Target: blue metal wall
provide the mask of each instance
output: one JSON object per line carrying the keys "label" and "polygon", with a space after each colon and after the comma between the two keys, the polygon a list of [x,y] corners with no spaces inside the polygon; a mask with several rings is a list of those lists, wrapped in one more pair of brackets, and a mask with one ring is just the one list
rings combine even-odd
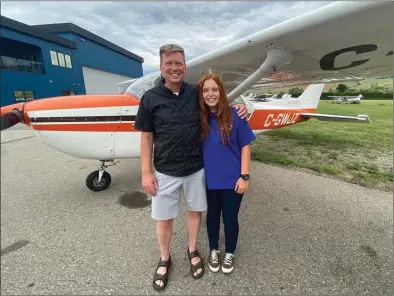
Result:
{"label": "blue metal wall", "polygon": [[[53,43],[27,35],[5,28],[1,28],[1,36],[7,38],[35,45],[41,48],[41,56],[44,64],[45,74],[10,71],[11,70],[1,70],[1,105],[4,106],[15,103],[14,90],[33,90],[35,99],[57,96],[62,95],[62,90],[74,90],[76,94],[86,94],[82,71],[82,66],[86,66],[131,77],[141,77],[143,74],[142,63],[120,54],[90,41],[83,37],[68,33],[59,34],[59,36],[70,39],[77,42],[77,49],[72,49]],[[72,69],[52,65],[51,61],[50,50],[70,55],[72,62]]]}
{"label": "blue metal wall", "polygon": [[57,33],[58,36],[71,40],[77,43],[77,49],[75,56],[79,63],[81,65],[119,74],[132,77],[141,77],[143,73],[142,67],[142,63],[136,60],[134,60],[121,54],[91,41],[82,36],[72,33]]}

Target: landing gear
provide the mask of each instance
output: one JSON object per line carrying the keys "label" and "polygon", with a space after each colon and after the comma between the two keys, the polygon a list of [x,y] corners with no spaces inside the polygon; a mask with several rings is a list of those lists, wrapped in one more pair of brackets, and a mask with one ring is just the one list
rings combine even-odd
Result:
{"label": "landing gear", "polygon": [[[106,189],[110,186],[111,182],[111,175],[107,172],[104,170],[110,166],[117,164],[118,162],[100,160],[101,164],[99,170],[94,171],[87,176],[86,181],[86,185],[90,190],[95,191],[101,191]],[[107,164],[109,165],[104,164],[107,162],[111,162],[113,164]]]}

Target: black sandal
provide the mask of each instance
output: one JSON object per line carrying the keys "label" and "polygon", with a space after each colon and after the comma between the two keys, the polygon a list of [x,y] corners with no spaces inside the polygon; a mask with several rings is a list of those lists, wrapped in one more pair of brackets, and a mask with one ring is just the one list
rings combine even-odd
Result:
{"label": "black sandal", "polygon": [[[168,261],[161,260],[161,257],[159,260],[156,271],[155,272],[153,278],[153,287],[156,291],[160,291],[164,289],[167,285],[168,281],[168,278],[169,270],[171,266],[171,257],[170,255]],[[167,270],[165,274],[161,274],[157,273],[157,270],[161,267],[167,267]],[[163,282],[163,286],[156,284],[156,280],[157,282],[159,280]]]}
{"label": "black sandal", "polygon": [[[190,272],[193,278],[196,279],[200,278],[203,276],[204,272],[204,267],[203,260],[200,255],[197,249],[194,251],[190,253],[189,250],[189,246],[187,252],[190,262]],[[200,260],[197,264],[193,265],[191,262],[191,259],[199,256]],[[199,274],[195,275],[193,274],[195,273],[199,271],[197,270],[201,268],[202,270]]]}

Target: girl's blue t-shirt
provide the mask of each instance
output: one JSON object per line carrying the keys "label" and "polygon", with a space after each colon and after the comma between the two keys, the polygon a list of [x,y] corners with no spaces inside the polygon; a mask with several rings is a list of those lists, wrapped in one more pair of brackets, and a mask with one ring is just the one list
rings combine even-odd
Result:
{"label": "girl's blue t-shirt", "polygon": [[232,130],[230,134],[230,138],[228,144],[223,144],[217,122],[216,113],[210,113],[209,118],[209,123],[210,129],[208,136],[204,139],[202,144],[203,150],[205,173],[208,189],[234,189],[237,181],[239,179],[241,172],[241,148],[256,139],[254,134],[247,121],[238,117],[236,109],[232,107]]}

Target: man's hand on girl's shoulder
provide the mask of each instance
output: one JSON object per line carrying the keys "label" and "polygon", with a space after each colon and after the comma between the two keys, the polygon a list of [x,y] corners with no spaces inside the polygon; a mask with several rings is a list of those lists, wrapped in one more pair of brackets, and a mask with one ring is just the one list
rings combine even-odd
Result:
{"label": "man's hand on girl's shoulder", "polygon": [[237,104],[233,107],[237,110],[237,114],[240,118],[244,119],[247,119],[248,113],[248,111],[245,105],[241,104]]}

